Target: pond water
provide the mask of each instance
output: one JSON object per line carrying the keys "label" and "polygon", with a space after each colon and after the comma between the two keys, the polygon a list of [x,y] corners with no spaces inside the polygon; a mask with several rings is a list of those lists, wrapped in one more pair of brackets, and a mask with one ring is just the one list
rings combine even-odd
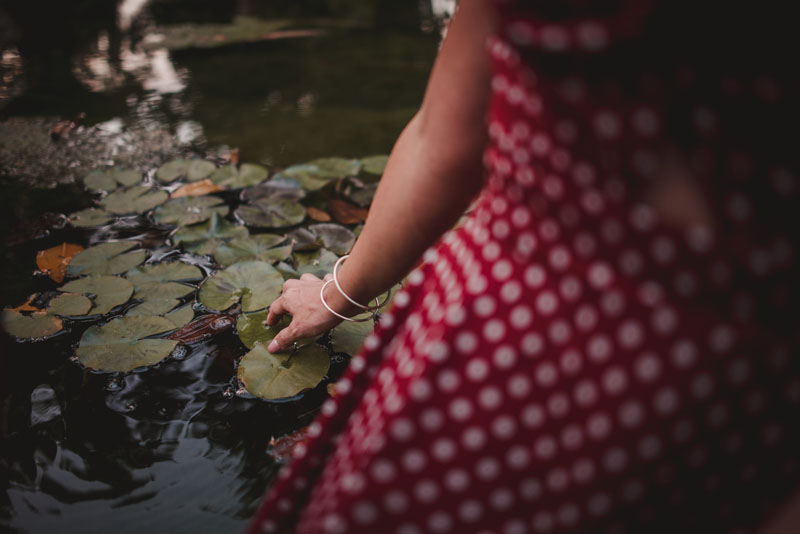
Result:
{"label": "pond water", "polygon": [[[53,214],[67,214],[92,205],[92,198],[77,181],[91,169],[114,162],[150,174],[167,159],[190,154],[219,158],[237,147],[240,160],[278,168],[324,156],[356,157],[386,153],[418,105],[439,39],[438,3],[356,2],[294,2],[125,0],[88,2],[43,13],[37,2],[0,7],[0,231],[3,235],[1,305],[20,305],[29,294],[55,290],[59,285],[44,276],[34,276],[36,252],[64,242],[86,245],[111,239],[132,239],[146,244],[154,258],[181,259],[198,265],[207,275],[214,266],[210,260],[185,254],[165,241],[168,231],[141,217],[122,217],[110,227],[75,229]],[[271,403],[237,393],[236,362],[246,351],[233,330],[184,346],[159,365],[127,374],[92,373],[74,360],[75,347],[92,320],[71,322],[67,332],[39,343],[20,342],[0,333],[2,387],[0,411],[0,532],[241,532],[275,474],[277,463],[268,452],[269,440],[307,425],[326,396],[324,384],[288,402]],[[57,140],[51,139],[51,126],[73,118],[82,125]],[[347,358],[334,354],[331,379],[343,370]]]}

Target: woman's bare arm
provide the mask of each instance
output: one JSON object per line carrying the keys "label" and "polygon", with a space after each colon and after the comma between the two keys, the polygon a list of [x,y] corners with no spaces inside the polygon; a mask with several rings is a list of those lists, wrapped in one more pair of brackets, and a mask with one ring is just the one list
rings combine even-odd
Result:
{"label": "woman's bare arm", "polygon": [[[415,265],[424,251],[455,223],[482,186],[482,154],[485,143],[485,115],[489,92],[490,68],[485,43],[494,28],[494,16],[491,6],[484,0],[462,0],[434,65],[420,109],[401,134],[392,151],[369,213],[365,226],[349,258],[340,271],[339,280],[344,290],[357,301],[365,303],[394,285]],[[293,322],[276,337],[277,345],[269,345],[272,351],[287,347],[293,340],[317,334],[340,322],[321,306],[319,293],[322,281],[305,274],[301,279],[286,281],[283,295],[270,306],[267,324],[274,324],[282,313],[292,313]],[[351,315],[358,311],[330,284],[325,293],[327,302],[340,313]]]}

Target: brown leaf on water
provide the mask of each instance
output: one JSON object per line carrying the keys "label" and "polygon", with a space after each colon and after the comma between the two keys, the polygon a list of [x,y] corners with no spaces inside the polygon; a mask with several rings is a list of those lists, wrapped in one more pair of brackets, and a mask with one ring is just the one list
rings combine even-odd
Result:
{"label": "brown leaf on water", "polygon": [[290,458],[295,447],[305,442],[307,437],[307,429],[305,428],[277,438],[271,438],[269,443],[268,454],[277,460],[284,460]]}
{"label": "brown leaf on water", "polygon": [[171,194],[171,198],[176,198],[190,196],[202,196],[216,192],[224,191],[224,189],[209,179],[205,179],[195,182],[186,184],[178,188]]}
{"label": "brown leaf on water", "polygon": [[368,208],[361,208],[355,205],[340,199],[330,198],[327,203],[328,210],[339,223],[346,224],[355,224],[365,222],[368,212]]}
{"label": "brown leaf on water", "polygon": [[27,311],[38,312],[43,310],[31,304],[37,295],[35,294],[30,296],[29,296],[28,300],[24,303],[12,309],[13,310],[19,312]]}
{"label": "brown leaf on water", "polygon": [[48,249],[37,252],[36,263],[39,270],[47,274],[53,280],[58,283],[63,282],[66,272],[67,266],[74,256],[83,250],[82,246],[75,244],[67,243],[63,243]]}
{"label": "brown leaf on water", "polygon": [[235,322],[234,318],[225,314],[207,314],[193,321],[171,334],[167,339],[176,340],[185,343],[190,343],[210,337],[220,333],[232,327]]}
{"label": "brown leaf on water", "polygon": [[307,212],[308,216],[313,220],[319,222],[327,222],[331,221],[331,216],[326,212],[320,209],[316,208],[312,206],[307,206]]}

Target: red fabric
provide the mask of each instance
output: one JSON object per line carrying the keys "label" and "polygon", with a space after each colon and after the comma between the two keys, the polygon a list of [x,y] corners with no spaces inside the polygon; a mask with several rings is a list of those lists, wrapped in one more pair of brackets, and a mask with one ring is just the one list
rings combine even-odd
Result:
{"label": "red fabric", "polygon": [[[571,20],[558,13],[540,15],[501,3],[502,29],[488,46],[494,69],[486,155],[487,183],[467,223],[446,235],[427,255],[339,384],[342,395],[327,401],[310,430],[310,442],[299,447],[254,520],[251,532],[356,533],[499,532],[503,533],[747,532],[798,485],[800,381],[797,357],[796,210],[798,188],[796,150],[779,135],[783,124],[797,126],[796,85],[756,61],[743,66],[704,60],[703,55],[663,54],[660,30],[649,22],[659,11],[624,1],[620,12],[606,11]],[[691,192],[671,193],[662,184],[687,184]]]}

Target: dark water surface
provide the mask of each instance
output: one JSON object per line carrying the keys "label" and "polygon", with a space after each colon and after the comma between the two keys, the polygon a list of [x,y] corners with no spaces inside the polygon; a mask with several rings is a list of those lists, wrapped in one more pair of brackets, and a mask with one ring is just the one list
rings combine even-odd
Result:
{"label": "dark water surface", "polygon": [[[426,4],[390,2],[125,1],[81,2],[79,6],[36,1],[0,3],[0,230],[3,236],[1,305],[19,305],[30,293],[54,290],[59,285],[44,276],[34,276],[36,251],[67,241],[84,245],[113,238],[141,239],[158,254],[180,255],[162,244],[166,233],[138,217],[123,218],[110,227],[84,231],[45,223],[35,239],[31,220],[46,212],[69,213],[91,205],[91,198],[74,182],[86,169],[113,161],[148,172],[170,156],[216,153],[220,145],[239,148],[241,160],[279,167],[323,156],[360,156],[386,152],[417,107],[438,42],[437,23]],[[324,385],[290,403],[267,403],[238,393],[234,365],[246,351],[233,331],[183,347],[159,365],[123,376],[88,372],[73,359],[75,345],[89,323],[72,323],[70,331],[39,343],[19,343],[0,333],[0,394],[0,531],[41,533],[235,532],[242,531],[278,466],[266,452],[269,440],[307,424],[325,396]],[[46,134],[51,124],[85,113],[84,126],[67,139],[53,143]],[[281,22],[277,35],[250,30],[242,16]],[[210,31],[202,26],[179,44],[169,31],[188,23],[217,24]],[[333,376],[342,371],[346,360],[334,354]],[[182,256],[208,270],[202,258]]]}

